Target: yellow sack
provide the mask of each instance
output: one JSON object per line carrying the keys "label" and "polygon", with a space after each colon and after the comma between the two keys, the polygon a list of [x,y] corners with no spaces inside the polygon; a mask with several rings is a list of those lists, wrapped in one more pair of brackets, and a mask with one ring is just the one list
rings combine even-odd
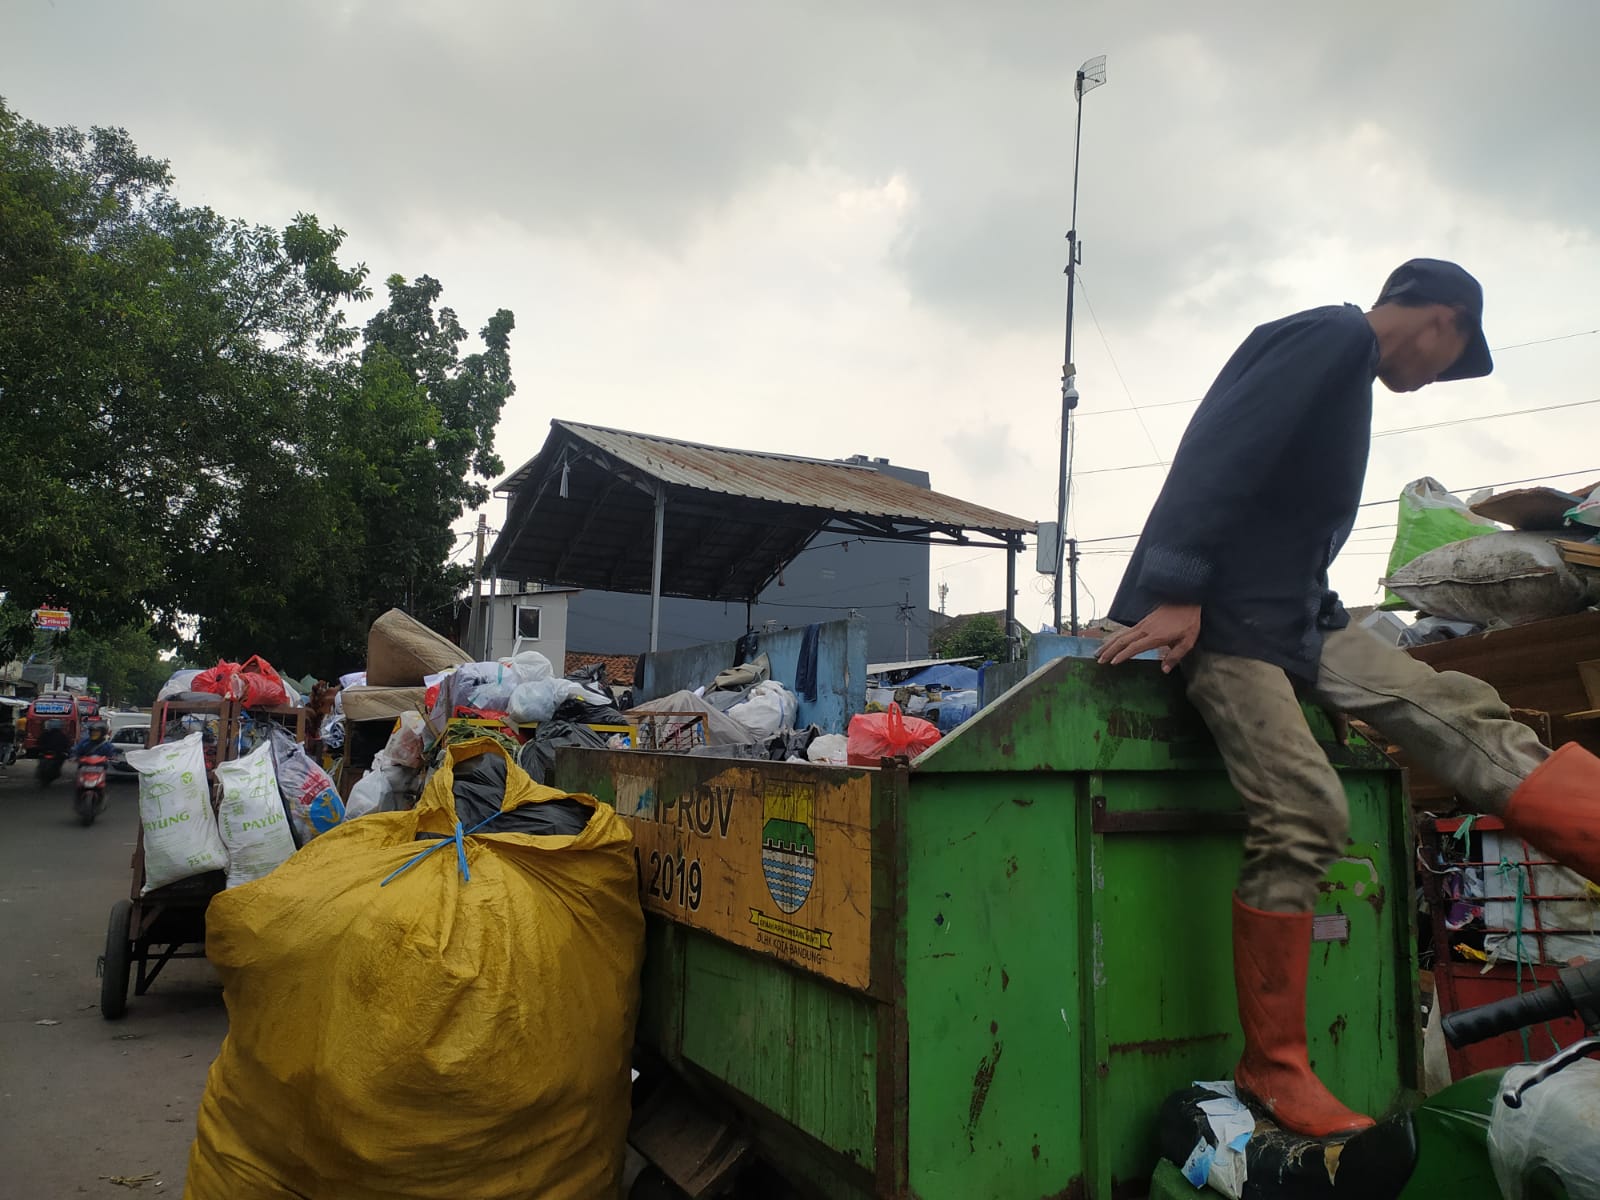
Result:
{"label": "yellow sack", "polygon": [[630,1057],[637,1011],[644,933],[630,833],[611,807],[586,796],[571,797],[597,809],[576,837],[478,833],[463,840],[470,881],[463,881],[453,841],[381,886],[384,879],[438,841],[414,839],[418,832],[454,834],[453,767],[481,753],[508,757],[504,811],[567,796],[535,783],[491,740],[454,745],[413,811],[366,815],[323,834],[266,877],[219,895],[208,908],[206,954],[222,975],[230,1024],[201,1104],[185,1194],[192,1200],[398,1200],[615,1200],[630,1106]]}

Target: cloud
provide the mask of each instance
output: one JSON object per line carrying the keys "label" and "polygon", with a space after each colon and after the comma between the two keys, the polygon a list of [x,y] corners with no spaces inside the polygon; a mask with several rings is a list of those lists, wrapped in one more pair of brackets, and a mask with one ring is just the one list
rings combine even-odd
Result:
{"label": "cloud", "polygon": [[[1066,230],[1070,220],[1074,68],[1095,53],[1109,55],[1109,83],[1085,99],[1080,223],[1085,253],[1074,352],[1084,399],[1076,463],[1084,471],[1170,454],[1191,409],[1153,406],[1197,396],[1251,326],[1313,303],[1370,302],[1387,270],[1416,252],[1458,257],[1483,278],[1495,344],[1596,327],[1599,75],[1585,61],[1600,32],[1600,8],[1571,0],[1520,8],[1489,0],[1346,3],[1334,11],[1250,0],[1222,5],[937,0],[771,4],[596,0],[216,4],[12,3],[0,63],[7,100],[37,121],[125,124],[145,151],[172,157],[183,197],[272,223],[303,207],[350,231],[350,251],[383,272],[434,273],[469,326],[504,304],[516,310],[516,398],[499,431],[508,463],[531,456],[557,415],[717,442],[827,456],[866,451],[932,471],[934,486],[1029,517],[1053,515]],[[1600,412],[1585,410],[1378,441],[1368,495],[1385,496],[1421,473],[1465,485],[1588,465],[1577,448],[1600,434]],[[1493,379],[1379,401],[1380,426],[1589,397],[1600,366],[1600,338],[1504,353]],[[1163,476],[1144,471],[1079,478],[1072,519],[1085,539],[1137,530]],[[992,607],[1004,573],[997,560],[947,566],[954,607]],[[1108,601],[1123,559],[1098,552],[1083,567],[1096,596]],[[1376,560],[1350,561],[1342,586],[1369,589]],[[1089,412],[1144,404],[1144,421]]]}

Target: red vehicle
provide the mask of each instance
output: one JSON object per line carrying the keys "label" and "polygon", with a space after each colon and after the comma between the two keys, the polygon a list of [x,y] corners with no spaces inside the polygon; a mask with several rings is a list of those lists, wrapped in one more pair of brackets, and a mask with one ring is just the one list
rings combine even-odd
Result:
{"label": "red vehicle", "polygon": [[[104,808],[106,783],[109,756],[105,754],[85,754],[80,757],[76,777],[74,809],[81,824],[86,827],[91,825]],[[109,747],[109,741],[103,744]]]}
{"label": "red vehicle", "polygon": [[99,716],[100,704],[95,697],[54,691],[41,693],[33,699],[27,710],[22,751],[26,757],[37,757],[40,737],[48,720],[60,720],[70,743],[76,742],[80,735],[80,729],[90,720]]}

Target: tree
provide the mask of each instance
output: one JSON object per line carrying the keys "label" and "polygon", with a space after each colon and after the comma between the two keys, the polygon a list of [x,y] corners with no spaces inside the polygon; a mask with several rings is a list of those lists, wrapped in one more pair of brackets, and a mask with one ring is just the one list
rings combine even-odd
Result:
{"label": "tree", "polygon": [[[274,495],[259,494],[230,513],[204,557],[218,577],[219,599],[202,617],[201,645],[209,656],[236,657],[252,652],[327,676],[362,662],[368,627],[381,612],[396,606],[440,627],[468,580],[467,569],[448,561],[456,542],[452,525],[468,507],[479,507],[489,496],[483,480],[504,470],[493,450],[494,428],[513,388],[509,352],[513,315],[500,309],[481,331],[484,351],[460,356],[467,335],[453,310],[436,306],[443,286],[426,275],[412,283],[393,275],[387,282],[391,302],[366,324],[359,353],[341,360],[325,377],[329,389],[306,414],[305,476],[296,483],[277,476],[265,485],[285,489]],[[281,535],[281,513],[315,513],[320,543]]]}
{"label": "tree", "polygon": [[123,130],[45,130],[0,106],[0,390],[8,417],[0,428],[0,499],[13,535],[0,542],[0,585],[14,614],[53,598],[72,609],[80,625],[105,631],[151,623],[169,639],[207,597],[193,563],[259,481],[295,475],[303,414],[328,359],[353,341],[337,305],[366,295],[363,267],[344,272],[333,258],[343,235],[303,215],[283,234],[180,205],[165,190],[170,181],[165,164],[139,156]]}
{"label": "tree", "polygon": [[930,646],[938,656],[951,658],[979,657],[996,661],[1005,661],[1007,656],[1007,641],[1000,621],[990,614],[980,613],[968,617],[958,618],[942,629],[935,631],[930,640]]}
{"label": "tree", "polygon": [[180,660],[163,659],[161,646],[148,628],[127,627],[103,636],[79,630],[64,636],[59,658],[62,674],[86,675],[91,685],[99,687],[101,700],[108,707],[149,705],[174,670],[184,666]]}
{"label": "tree", "polygon": [[449,564],[454,519],[488,497],[483,480],[503,469],[493,450],[494,429],[512,386],[509,346],[513,315],[502,309],[482,328],[483,351],[461,356],[467,334],[432,278],[389,278],[389,304],[360,331],[348,324],[344,305],[370,297],[365,266],[340,263],[343,232],[303,213],[281,232],[177,202],[166,163],[140,155],[124,130],[48,130],[16,115],[0,101],[0,457],[0,510],[7,513],[8,536],[0,541],[0,652],[28,643],[27,612],[46,600],[71,608],[78,628],[101,637],[132,628],[208,657],[261,654],[292,670],[335,671],[361,659],[370,620],[397,605],[425,619],[451,605],[464,573]]}

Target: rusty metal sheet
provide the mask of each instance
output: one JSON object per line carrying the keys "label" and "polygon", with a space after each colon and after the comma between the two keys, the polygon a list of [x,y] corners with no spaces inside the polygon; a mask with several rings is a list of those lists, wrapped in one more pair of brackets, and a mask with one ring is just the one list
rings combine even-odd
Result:
{"label": "rusty metal sheet", "polygon": [[877,539],[1018,549],[1035,523],[909,483],[866,461],[827,461],[723,448],[557,420],[539,454],[503,480],[495,490],[510,497],[506,519],[486,561],[503,577],[635,593],[652,591],[657,501],[665,501],[660,586],[663,595],[712,600],[751,601],[815,538],[826,532],[854,539]]}
{"label": "rusty metal sheet", "polygon": [[[871,465],[726,448],[566,421],[554,421],[553,426],[664,483],[717,494],[798,507],[997,532],[1033,533],[1035,523],[917,486],[874,469]],[[499,484],[497,490],[516,489],[532,462]]]}

